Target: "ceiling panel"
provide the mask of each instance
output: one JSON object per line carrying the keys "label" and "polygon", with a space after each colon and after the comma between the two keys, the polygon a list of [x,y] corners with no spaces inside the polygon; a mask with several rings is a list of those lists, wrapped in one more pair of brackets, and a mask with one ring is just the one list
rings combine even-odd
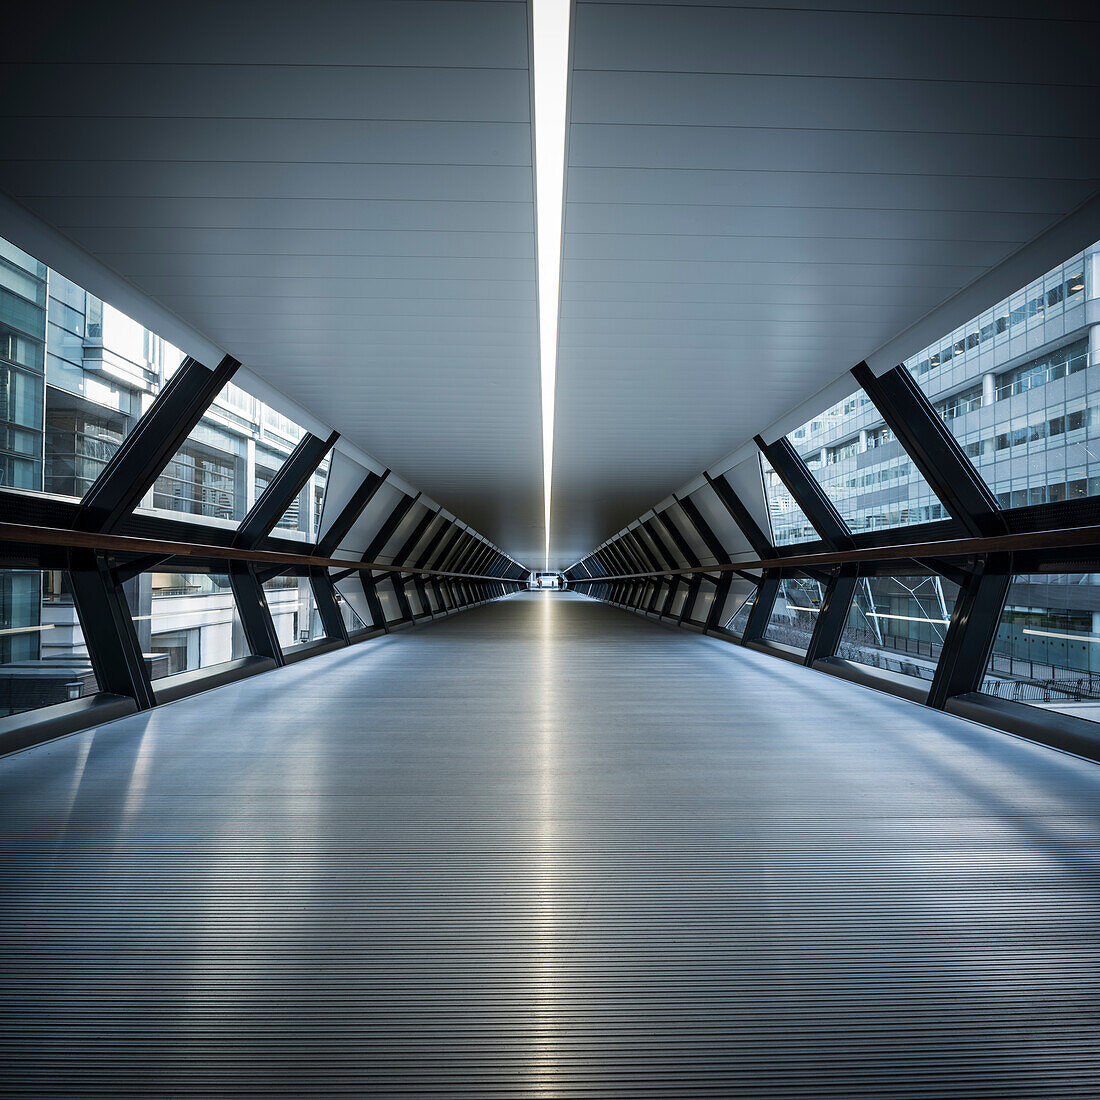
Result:
{"label": "ceiling panel", "polygon": [[578,0],[574,41],[554,474],[554,560],[567,566],[703,469],[733,450],[1092,196],[1100,185],[1099,98],[1090,75],[1097,23],[1048,20],[1022,4],[726,4],[594,3]]}
{"label": "ceiling panel", "polygon": [[542,545],[541,431],[535,304],[533,191],[527,3],[350,0],[309,5],[249,1],[156,6],[132,3],[50,5],[25,40],[0,44],[5,61],[0,140],[7,161],[3,185],[21,202],[331,426],[520,560],[535,560]]}
{"label": "ceiling panel", "polygon": [[[566,566],[1088,200],[1100,185],[1100,101],[1093,79],[1097,22],[1057,20],[1022,0],[732,0],[575,3],[555,453],[554,559]],[[4,189],[144,292],[521,561],[541,561],[542,495],[527,3],[454,0],[247,0],[164,5],[52,3],[0,47],[5,62],[0,117]]]}

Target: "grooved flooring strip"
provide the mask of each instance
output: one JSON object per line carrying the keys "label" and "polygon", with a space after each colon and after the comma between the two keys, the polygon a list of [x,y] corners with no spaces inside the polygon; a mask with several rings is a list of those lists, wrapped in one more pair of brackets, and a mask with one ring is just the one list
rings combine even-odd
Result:
{"label": "grooved flooring strip", "polygon": [[1100,1094],[1100,766],[759,654],[661,626],[572,594],[532,593],[493,603],[421,630],[364,642],[0,760],[0,1093],[27,1097],[230,1096],[543,1097],[1095,1097]]}

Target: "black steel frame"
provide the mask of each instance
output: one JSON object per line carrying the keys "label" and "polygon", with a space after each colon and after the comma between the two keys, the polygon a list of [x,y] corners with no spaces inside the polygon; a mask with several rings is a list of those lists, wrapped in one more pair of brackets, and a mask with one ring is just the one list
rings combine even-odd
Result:
{"label": "black steel frame", "polygon": [[[79,504],[0,489],[0,558],[8,568],[65,570],[70,578],[76,610],[100,692],[90,707],[81,706],[79,727],[96,722],[97,706],[116,706],[125,701],[140,711],[157,705],[160,682],[152,682],[123,585],[143,572],[160,567],[227,574],[250,654],[271,666],[285,663],[262,583],[287,571],[309,579],[326,636],[323,649],[351,642],[336,600],[335,582],[356,572],[363,576],[373,625],[355,636],[371,636],[389,628],[374,588],[374,573],[393,579],[402,616],[413,619],[401,574],[414,579],[425,614],[433,616],[427,586],[434,588],[439,611],[458,610],[526,587],[526,569],[497,551],[499,575],[425,570],[441,540],[451,533],[443,558],[448,557],[460,534],[469,540],[455,560],[473,566],[486,563],[495,551],[485,540],[445,518],[416,563],[407,560],[439,514],[429,511],[400,550],[398,567],[373,562],[420,494],[403,497],[381,526],[361,564],[331,557],[390,474],[369,474],[315,545],[304,553],[300,543],[279,537],[275,524],[339,437],[335,432],[325,439],[306,434],[236,529],[230,531],[184,520],[133,515],[135,509],[241,364],[227,355],[215,370],[187,358],[128,434]],[[58,723],[43,716],[66,703],[5,718],[5,726],[56,727]]]}
{"label": "black steel frame", "polygon": [[[761,649],[781,581],[802,574],[824,583],[824,595],[803,661],[806,665],[833,666],[860,577],[921,573],[937,574],[961,586],[928,695],[927,705],[943,709],[960,700],[980,709],[980,688],[1013,574],[1093,572],[1100,568],[1100,540],[1087,532],[1095,520],[1095,503],[1087,500],[1003,511],[978,471],[903,365],[876,377],[863,362],[850,372],[953,519],[912,528],[900,528],[854,535],[786,437],[769,444],[759,435],[754,441],[816,530],[820,541],[777,548],[725,476],[704,473],[704,479],[758,559],[731,565],[731,553],[689,498],[674,498],[718,565],[702,566],[669,508],[606,540],[599,550],[563,571],[568,584],[576,590],[639,612],[696,626]],[[725,634],[722,619],[735,572],[756,584],[756,593],[741,637]],[[1078,728],[1066,734],[1062,726],[1091,726],[1083,721],[1034,711],[1060,730],[1061,743],[1100,758],[1100,736]],[[706,581],[715,583],[715,594],[703,623],[692,618],[693,605]],[[658,519],[688,567],[681,567],[657,530]],[[672,615],[681,583],[689,586],[681,612]],[[981,541],[980,551],[961,553],[967,539]],[[996,699],[998,714],[1020,706]],[[642,569],[623,567],[631,558],[645,562]]]}

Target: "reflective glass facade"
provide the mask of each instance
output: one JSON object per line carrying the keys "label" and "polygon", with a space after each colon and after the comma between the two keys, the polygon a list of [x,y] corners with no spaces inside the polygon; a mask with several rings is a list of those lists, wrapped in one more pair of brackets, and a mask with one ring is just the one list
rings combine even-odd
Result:
{"label": "reflective glass facade", "polygon": [[1100,581],[1100,574],[1039,574],[1013,576],[981,691],[988,694],[1093,720],[1100,720]]}
{"label": "reflective glass facade", "polygon": [[0,569],[0,717],[92,695],[99,689],[80,627],[72,610],[72,596],[66,573],[59,571],[42,571],[22,569]]}
{"label": "reflective glass facade", "polygon": [[781,581],[779,589],[765,633],[765,639],[805,652],[809,644],[825,593],[824,587],[819,580],[808,578],[792,578]]}
{"label": "reflective glass facade", "polygon": [[858,582],[837,656],[862,664],[930,681],[933,677],[959,590],[957,585],[937,575],[903,576],[862,578]]}
{"label": "reflective glass facade", "polygon": [[948,514],[897,440],[884,425],[881,417],[862,389],[857,389],[852,395],[796,429],[787,437],[853,534],[945,519]]}
{"label": "reflective glass facade", "polygon": [[[1002,514],[950,515],[867,394],[860,388],[785,436],[802,467],[787,454],[788,478],[813,477],[859,547],[876,546],[875,562],[891,561],[881,550],[910,541],[932,543],[982,531],[1018,535],[1095,523],[1086,503],[1100,493],[1100,248],[1099,244],[1086,248],[902,363],[925,394],[930,406],[958,441],[965,459],[939,455],[927,408],[907,397],[905,386],[884,389],[882,403],[893,400],[913,418],[914,438],[924,437],[927,460],[944,464],[939,481],[968,477],[967,462],[985,483]],[[1005,582],[1000,548],[983,548],[991,557],[964,559],[955,552],[939,564],[934,553],[913,565],[900,556],[894,576],[881,564],[869,564],[857,582],[850,606],[829,603],[833,616],[818,640],[812,660],[831,656],[927,684],[933,706],[975,692],[1080,718],[1100,720],[1100,575],[1079,551],[1064,559],[1046,548],[1058,542],[1013,543],[1013,551],[1051,572],[1022,573]],[[758,622],[746,642],[767,643],[805,654],[823,610],[827,579],[836,567],[820,544],[823,534],[812,525],[765,456],[758,457],[773,545],[821,555],[820,574],[767,578],[779,586],[761,637]],[[948,661],[940,659],[964,581],[978,611],[957,621],[962,639],[986,631],[979,643],[958,646]],[[744,637],[752,604],[746,602],[725,624],[726,631]],[[605,598],[623,588],[570,575],[569,580]],[[751,503],[752,479],[740,464],[729,472]],[[982,508],[979,496],[963,486],[957,507]],[[684,605],[685,577],[669,603],[672,617]],[[835,517],[821,506],[822,530],[837,528]],[[989,615],[1008,585],[999,622]],[[692,539],[688,518],[680,516],[681,536]],[[978,668],[991,641],[991,655],[983,677]],[[917,524],[932,525],[917,535],[902,531]],[[715,502],[725,499],[710,476]]]}
{"label": "reflective glass facade", "polygon": [[[272,480],[304,434],[300,426],[233,383],[227,384],[156,482],[151,503],[154,509],[211,518],[235,525],[241,521]],[[280,533],[309,535],[315,521],[311,511],[315,497],[315,491],[308,482],[277,525]],[[323,491],[323,474],[319,481]]]}
{"label": "reflective glass facade", "polygon": [[[1096,280],[1100,243],[1077,255],[910,358],[904,363],[1006,509],[1100,495],[1100,325],[1088,325],[1084,303],[1100,296]],[[799,427],[787,437],[854,533],[943,520],[949,516],[861,389]],[[816,537],[765,460],[764,475],[776,545],[788,545]]]}
{"label": "reflective glass facade", "polygon": [[[162,338],[0,238],[0,485],[81,499],[184,359],[182,353]],[[227,384],[182,448],[162,473],[141,506],[193,519],[239,523],[304,435],[301,427],[236,384]],[[248,654],[226,576],[148,572],[128,581],[124,588],[149,670],[154,678],[222,663]],[[4,665],[21,666],[21,683],[32,683],[26,662],[50,663],[42,685],[53,684],[65,661],[80,667],[81,694],[95,690],[69,583],[62,574],[6,570],[5,645],[0,651]],[[309,543],[318,527],[329,460],[327,456],[277,525],[277,533]],[[44,685],[32,707],[59,701],[53,688]],[[284,635],[300,633],[285,614]]]}
{"label": "reflective glass facade", "polygon": [[151,572],[129,582],[127,594],[139,640],[153,679],[217,665],[249,654],[227,574]]}
{"label": "reflective glass facade", "polygon": [[0,485],[19,489],[41,489],[43,453],[42,428],[45,383],[46,293],[47,270],[43,265],[0,238]]}
{"label": "reflective glass facade", "polygon": [[740,638],[744,633],[749,615],[755,602],[755,594],[750,594],[742,603],[735,613],[725,625],[725,629]]}
{"label": "reflective glass facade", "polygon": [[315,596],[309,578],[284,575],[265,582],[263,587],[268,606],[278,635],[280,645],[284,650],[324,638],[325,634],[317,610]]}
{"label": "reflective glass facade", "polygon": [[819,537],[815,529],[766,458],[760,455],[774,544],[781,546],[813,541]]}
{"label": "reflective glass facade", "polygon": [[1100,432],[1100,368],[1097,326],[1087,324],[1085,302],[1098,296],[1095,274],[1100,245],[1094,245],[907,360],[906,365],[977,467],[1005,509],[1096,495],[1100,492],[1100,457],[1097,452],[1097,437]]}

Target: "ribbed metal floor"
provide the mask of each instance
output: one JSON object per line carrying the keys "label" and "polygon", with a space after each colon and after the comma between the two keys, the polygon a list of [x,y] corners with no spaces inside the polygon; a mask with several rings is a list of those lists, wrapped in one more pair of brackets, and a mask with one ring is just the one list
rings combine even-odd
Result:
{"label": "ribbed metal floor", "polygon": [[534,593],[273,672],[0,761],[3,837],[0,1090],[16,1095],[99,1096],[736,1097],[1100,1096],[1100,767],[755,653],[665,628],[579,597]]}

